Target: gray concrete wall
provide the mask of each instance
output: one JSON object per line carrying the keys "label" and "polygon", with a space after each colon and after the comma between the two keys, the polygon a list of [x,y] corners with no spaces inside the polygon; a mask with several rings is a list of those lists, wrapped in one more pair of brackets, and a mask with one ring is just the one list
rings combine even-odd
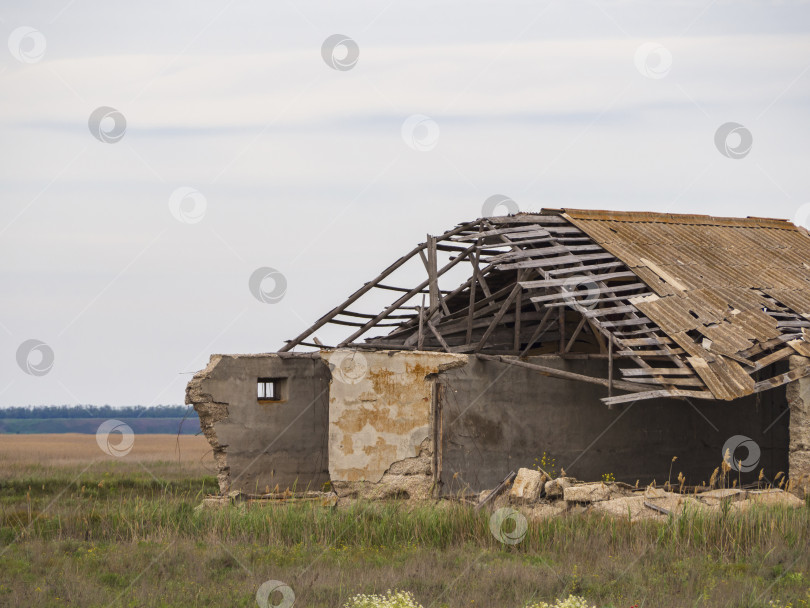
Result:
{"label": "gray concrete wall", "polygon": [[[584,480],[599,480],[604,473],[612,473],[618,481],[647,483],[667,481],[673,455],[679,458],[672,466],[672,482],[683,471],[689,485],[707,480],[722,461],[723,445],[736,434],[753,439],[762,452],[754,472],[742,476],[743,482],[755,478],[762,466],[769,477],[788,468],[788,416],[783,415],[767,432],[763,432],[787,407],[784,387],[730,402],[664,399],[644,401],[610,410],[598,400],[607,394],[606,387],[546,377],[525,368],[471,358],[466,366],[441,373],[442,446],[440,450],[442,491],[447,494],[467,488],[477,491],[494,487],[512,470],[530,466],[545,452],[568,474]],[[607,377],[607,363],[603,360],[564,360],[554,357],[535,357],[538,363],[592,376]],[[734,456],[744,460],[748,454],[743,447]]]}
{"label": "gray concrete wall", "polygon": [[[193,404],[200,417],[201,426],[214,451],[218,466],[221,492],[237,490],[248,493],[263,493],[276,487],[320,490],[323,483],[329,480],[327,449],[329,385],[330,375],[329,368],[317,354],[275,355],[213,355],[205,370],[198,373],[188,385],[186,403]],[[258,378],[286,378],[284,400],[277,402],[260,402],[257,397],[257,382]]]}

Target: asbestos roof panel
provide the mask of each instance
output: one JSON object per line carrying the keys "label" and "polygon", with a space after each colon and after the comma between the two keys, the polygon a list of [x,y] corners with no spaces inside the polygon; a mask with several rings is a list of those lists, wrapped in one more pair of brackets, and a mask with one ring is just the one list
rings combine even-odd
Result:
{"label": "asbestos roof panel", "polygon": [[739,364],[732,360],[720,356],[710,362],[698,357],[688,357],[689,362],[716,398],[724,400],[732,400],[753,393],[755,382],[742,368]]}
{"label": "asbestos roof panel", "polygon": [[810,315],[810,290],[805,291],[770,289],[766,293],[786,306],[796,313],[803,316]]}
{"label": "asbestos roof panel", "polygon": [[[770,296],[795,313],[810,318],[810,233],[784,220],[765,218],[734,218],[642,212],[623,212],[565,209],[563,215],[599,244],[630,267],[660,298],[636,304],[637,308],[688,353],[690,362],[717,399],[730,399],[749,394],[754,390],[754,381],[746,370],[735,361],[718,353],[738,356],[739,352],[781,335],[776,320],[762,309],[779,309],[765,297]],[[704,337],[710,340],[714,355],[697,342]]]}

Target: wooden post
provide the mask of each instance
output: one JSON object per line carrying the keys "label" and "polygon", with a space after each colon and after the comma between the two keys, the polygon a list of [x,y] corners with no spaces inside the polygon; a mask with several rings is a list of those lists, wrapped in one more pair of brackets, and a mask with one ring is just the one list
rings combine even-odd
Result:
{"label": "wooden post", "polygon": [[608,372],[608,397],[612,397],[613,379],[613,341],[611,337],[608,346],[608,363],[609,367]]}
{"label": "wooden post", "polygon": [[522,288],[517,294],[515,302],[515,309],[514,340],[513,349],[517,355],[520,353],[521,340],[520,342],[521,320],[522,296]]}
{"label": "wooden post", "polygon": [[427,234],[427,252],[428,264],[429,286],[429,309],[428,320],[432,319],[434,314],[439,311],[439,306],[440,296],[438,284],[438,266],[437,257],[436,238]]}
{"label": "wooden post", "polygon": [[475,308],[475,302],[478,279],[478,269],[477,258],[480,258],[480,251],[477,250],[470,255],[470,257],[473,273],[470,283],[469,311],[466,338],[466,343],[467,345],[471,344],[472,340],[473,324]]}
{"label": "wooden post", "polygon": [[417,350],[423,350],[424,334],[424,325],[425,303],[425,296],[426,295],[422,294],[422,300],[421,305],[419,309],[419,323],[418,327]]}

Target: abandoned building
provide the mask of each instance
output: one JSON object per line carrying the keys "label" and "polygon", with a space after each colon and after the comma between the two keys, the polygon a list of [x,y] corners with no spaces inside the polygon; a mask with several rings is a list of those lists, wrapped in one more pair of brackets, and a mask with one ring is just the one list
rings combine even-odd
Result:
{"label": "abandoned building", "polygon": [[799,483],[810,481],[810,233],[784,220],[653,213],[550,209],[537,213],[477,219],[422,242],[273,354],[215,355],[187,386],[187,403],[193,404],[216,457],[221,492],[265,493],[274,489],[320,490],[327,481],[340,495],[428,497],[493,488],[512,470],[533,465],[545,455],[545,463],[580,479],[597,480],[608,474],[628,483],[662,482],[682,472],[693,485],[707,480],[726,454],[741,481],[786,474]]}

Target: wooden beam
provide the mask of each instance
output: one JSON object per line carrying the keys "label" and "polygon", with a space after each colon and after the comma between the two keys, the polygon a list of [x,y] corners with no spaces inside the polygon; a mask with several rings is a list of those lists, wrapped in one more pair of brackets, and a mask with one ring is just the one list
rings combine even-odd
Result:
{"label": "wooden beam", "polygon": [[[522,282],[521,286],[526,289],[557,287],[563,287],[570,282],[570,277],[563,279],[553,279],[533,281],[528,281]],[[593,275],[587,275],[583,277],[583,282],[591,282],[604,281],[622,278],[637,278],[637,275],[631,271],[622,271],[618,272]],[[581,268],[578,270],[587,270],[587,268]]]}
{"label": "wooden beam", "polygon": [[796,352],[792,347],[786,347],[771,353],[754,362],[747,362],[754,365],[753,369],[749,370],[750,373],[760,370],[775,362],[785,358]]}
{"label": "wooden beam", "polygon": [[[607,387],[609,383],[608,379],[594,377],[527,362],[511,357],[507,357],[500,355],[496,355],[476,354],[479,358],[498,361],[510,365],[514,365],[527,368],[546,376],[595,384]],[[620,380],[614,380],[613,384],[615,388],[623,390],[638,392],[642,392],[647,390],[652,387],[645,387]]]}
{"label": "wooden beam", "polygon": [[753,392],[757,393],[774,388],[778,387],[792,381],[809,376],[810,374],[810,366],[805,366],[756,383]]}
{"label": "wooden beam", "polygon": [[614,368],[613,349],[613,340],[611,339],[608,344],[608,381],[609,379],[608,388],[608,397],[612,397],[613,383]]}
{"label": "wooden beam", "polygon": [[[378,322],[403,304],[429,284],[430,280],[426,279],[415,288],[400,298],[357,331],[338,345],[341,347],[353,341]],[[442,275],[453,267],[458,263],[476,247],[472,245],[461,255],[441,268],[437,273],[437,277]]]}
{"label": "wooden beam", "polygon": [[516,473],[512,470],[497,487],[474,507],[474,511],[477,511],[490,502],[505,490],[512,482],[516,478]]}
{"label": "wooden beam", "polygon": [[572,347],[576,339],[584,327],[587,321],[587,317],[582,316],[572,335],[570,339],[565,347],[564,353],[568,353]]}
{"label": "wooden beam", "polygon": [[602,398],[601,401],[609,406],[632,401],[637,401],[655,398],[685,398],[714,399],[713,394],[709,391],[670,390],[662,389],[649,391],[632,393],[613,397]]}
{"label": "wooden beam", "polygon": [[[633,283],[635,284],[619,285],[599,289],[598,293],[605,293],[609,292],[618,293],[626,291],[632,291],[641,288],[646,288],[647,286],[643,283]],[[572,292],[564,292],[560,291],[542,296],[535,296],[530,298],[532,302],[543,302],[569,298],[572,298]],[[609,299],[603,299],[600,301],[613,301]],[[614,298],[617,299],[625,299],[623,298]],[[596,301],[598,304],[599,300]]]}
{"label": "wooden beam", "polygon": [[514,349],[516,354],[519,354],[520,350],[520,339],[521,319],[522,297],[522,290],[519,290],[516,297],[515,304],[514,340]]}
{"label": "wooden beam", "polygon": [[424,328],[425,306],[425,297],[423,293],[422,300],[422,304],[419,310],[419,321],[417,339],[417,350],[422,350],[424,343]]}
{"label": "wooden beam", "polygon": [[450,347],[439,332],[438,332],[436,328],[433,324],[431,320],[428,319],[427,322],[428,327],[434,335],[445,350],[445,351],[450,352]]}
{"label": "wooden beam", "polygon": [[546,323],[551,315],[552,309],[548,308],[546,311],[523,351],[519,354],[522,356],[526,354],[533,346],[536,341],[545,330]]}
{"label": "wooden beam", "polygon": [[474,352],[479,352],[483,347],[495,328],[500,322],[509,307],[516,297],[521,288],[517,282],[513,288],[510,294],[505,301],[480,340]]}
{"label": "wooden beam", "polygon": [[280,348],[278,352],[284,352],[289,350],[323,326],[373,288],[383,279],[388,276],[408,261],[425,247],[424,243],[416,247],[407,254],[388,267],[372,280],[359,289],[340,305],[334,308],[306,330]]}
{"label": "wooden beam", "polygon": [[426,249],[427,255],[427,270],[429,279],[429,308],[428,319],[432,318],[435,313],[439,310],[439,299],[440,297],[438,283],[438,266],[436,244],[436,238],[427,234],[427,245]]}
{"label": "wooden beam", "polygon": [[655,375],[668,376],[672,375],[683,376],[693,376],[696,374],[689,368],[632,368],[628,369],[620,369],[621,373],[625,376],[642,376]]}

